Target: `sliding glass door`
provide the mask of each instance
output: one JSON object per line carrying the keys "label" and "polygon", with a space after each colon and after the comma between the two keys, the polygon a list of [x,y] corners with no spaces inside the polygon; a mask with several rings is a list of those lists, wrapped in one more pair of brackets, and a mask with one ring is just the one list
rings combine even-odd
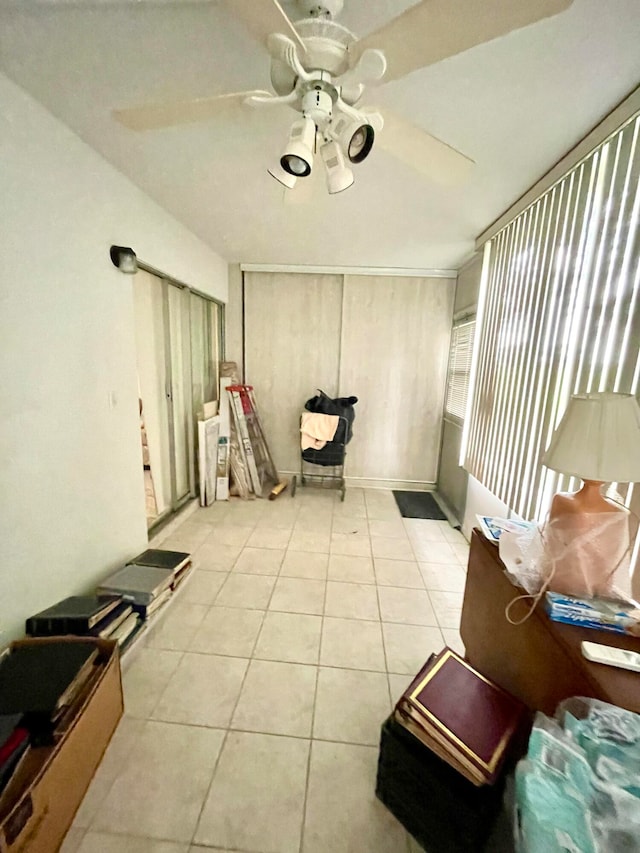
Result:
{"label": "sliding glass door", "polygon": [[222,349],[221,343],[222,333],[222,311],[220,305],[191,291],[189,295],[190,323],[193,408],[198,417],[203,410],[204,403],[217,401],[219,390],[219,360],[218,355]]}
{"label": "sliding glass door", "polygon": [[189,344],[188,290],[176,286],[164,280],[163,285],[165,292],[166,325],[168,332],[168,349],[167,356],[170,379],[167,394],[170,426],[171,464],[174,477],[174,509],[186,500],[192,492],[193,484],[192,472],[193,446],[192,440],[193,430],[193,412],[190,399],[191,371]]}
{"label": "sliding glass door", "polygon": [[222,308],[213,301],[194,293],[188,288],[140,269],[133,282],[142,451],[145,482],[147,519],[149,528],[174,511],[196,494],[197,420],[203,413],[204,404],[217,399],[218,365],[220,360]]}
{"label": "sliding glass door", "polygon": [[171,462],[169,408],[167,404],[167,394],[170,387],[170,379],[167,369],[165,321],[165,302],[162,283],[153,276],[141,270],[133,280],[134,314],[142,454],[145,483],[147,520],[149,524],[172,511],[174,501],[173,476]]}

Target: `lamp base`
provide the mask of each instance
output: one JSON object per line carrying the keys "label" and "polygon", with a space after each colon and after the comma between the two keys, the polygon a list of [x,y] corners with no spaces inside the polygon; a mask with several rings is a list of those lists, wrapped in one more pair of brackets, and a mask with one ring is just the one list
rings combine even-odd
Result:
{"label": "lamp base", "polygon": [[604,484],[604,481],[584,480],[582,488],[578,492],[572,493],[559,493],[554,496],[551,507],[550,517],[561,517],[565,515],[583,514],[624,511],[623,508],[609,501],[602,494],[601,489]]}
{"label": "lamp base", "polygon": [[614,597],[618,594],[628,594],[628,574],[624,572],[625,560],[629,547],[628,511],[606,499],[601,493],[602,481],[585,480],[581,489],[574,494],[562,493],[554,495],[545,532],[545,557],[546,569],[550,578],[549,589],[563,594],[588,597],[597,595]]}

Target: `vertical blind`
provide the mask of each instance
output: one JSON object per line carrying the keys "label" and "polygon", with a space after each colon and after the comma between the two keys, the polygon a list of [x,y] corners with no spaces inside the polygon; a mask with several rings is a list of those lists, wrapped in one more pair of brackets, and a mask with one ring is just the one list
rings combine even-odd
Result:
{"label": "vertical blind", "polygon": [[445,405],[445,414],[462,422],[465,416],[472,358],[475,327],[475,319],[456,324],[452,329],[447,380],[447,391]]}
{"label": "vertical blind", "polygon": [[634,117],[493,238],[485,253],[484,290],[480,301],[482,312],[468,422],[465,429],[464,462],[466,469],[520,516],[542,520],[557,489],[574,488],[573,482],[541,466],[540,459],[572,393],[609,390],[638,394],[640,374],[640,237],[638,227],[640,208],[640,116]]}

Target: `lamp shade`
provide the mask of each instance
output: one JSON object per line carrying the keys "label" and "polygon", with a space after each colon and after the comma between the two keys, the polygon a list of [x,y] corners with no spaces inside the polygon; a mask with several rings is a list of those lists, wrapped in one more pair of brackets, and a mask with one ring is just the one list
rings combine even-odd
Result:
{"label": "lamp shade", "polygon": [[268,168],[268,173],[280,183],[288,189],[292,189],[295,187],[297,179],[293,174],[283,169],[279,162],[276,164]]}
{"label": "lamp shade", "polygon": [[605,482],[640,482],[640,407],[633,395],[606,392],[572,396],[563,417],[555,431],[548,449],[542,459],[544,465],[559,472],[586,480],[593,480]]}
{"label": "lamp shade", "polygon": [[343,151],[335,141],[331,141],[323,145],[321,149],[321,155],[325,164],[327,187],[329,194],[336,194],[350,187],[354,182],[354,175],[350,168],[345,165],[345,159]]}

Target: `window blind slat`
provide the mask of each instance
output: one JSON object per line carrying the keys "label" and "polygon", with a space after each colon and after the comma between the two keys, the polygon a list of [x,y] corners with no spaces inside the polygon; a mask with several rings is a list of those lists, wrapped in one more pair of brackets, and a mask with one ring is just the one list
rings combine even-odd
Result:
{"label": "window blind slat", "polygon": [[[551,196],[548,210],[544,211],[540,246],[536,265],[530,285],[534,295],[531,310],[532,321],[528,336],[526,358],[521,385],[521,403],[519,415],[523,422],[528,420],[528,428],[522,430],[522,437],[516,452],[510,495],[510,499],[514,499],[516,483],[522,482],[535,438],[538,419],[539,396],[535,392],[544,373],[545,359],[543,333],[543,325],[555,252],[568,190],[562,184]],[[534,383],[526,381],[529,376],[534,376]],[[535,368],[538,363],[541,368],[538,372]],[[534,286],[538,280],[541,287]]]}
{"label": "window blind slat", "polygon": [[638,258],[638,217],[640,206],[640,161],[638,139],[640,135],[640,123],[628,129],[628,166],[625,177],[622,200],[618,217],[617,242],[617,250],[610,260],[609,273],[612,289],[615,293],[610,325],[604,331],[604,347],[603,368],[599,382],[605,387],[612,381],[615,388],[616,381],[618,352],[624,353],[621,342],[625,340],[625,334],[627,322],[623,307],[629,304],[633,297],[633,280],[631,274],[631,265],[634,257]]}
{"label": "window blind slat", "polygon": [[540,227],[538,231],[535,263],[527,285],[530,295],[527,305],[527,321],[522,350],[523,355],[521,371],[519,375],[519,405],[514,417],[524,425],[514,445],[512,473],[509,479],[509,500],[514,500],[516,486],[521,480],[521,473],[532,437],[532,426],[535,421],[535,412],[532,406],[532,384],[528,378],[536,376],[535,366],[540,359],[540,341],[543,298],[549,275],[549,266],[553,256],[553,241],[557,236],[558,223],[566,188],[562,186],[553,190],[546,199],[547,204],[542,206],[540,212]]}
{"label": "window blind slat", "polygon": [[[497,326],[493,313],[494,304],[486,300],[483,310],[485,317],[486,338],[491,344],[480,352],[476,346],[476,367],[475,380],[476,384],[475,395],[484,399],[488,399],[488,384],[491,378],[491,374],[487,367],[487,360],[492,350],[493,337]],[[482,435],[479,419],[470,419],[465,424],[467,449],[475,459],[480,459],[479,445]],[[483,276],[489,276],[489,282],[484,292],[492,292],[498,272],[499,265],[486,264],[494,248],[490,243],[485,249],[483,267]],[[501,232],[496,241],[496,246],[500,247],[506,236]],[[502,261],[503,252],[499,256]]]}
{"label": "window blind slat", "polygon": [[[476,460],[480,471],[489,465],[492,458],[490,450],[493,446],[499,426],[499,408],[498,403],[500,388],[500,375],[494,360],[494,353],[499,352],[501,331],[509,307],[501,297],[503,282],[511,280],[511,266],[516,252],[516,248],[522,222],[518,226],[505,230],[501,236],[499,250],[493,254],[492,258],[495,264],[495,273],[487,297],[487,304],[490,308],[490,321],[485,324],[485,335],[491,343],[485,354],[484,363],[485,393],[475,395],[474,404],[483,410],[485,425],[488,421],[488,429],[483,429],[484,424],[479,424]],[[486,470],[486,481],[492,481],[492,470]]]}
{"label": "window blind slat", "polygon": [[540,335],[540,369],[537,373],[534,390],[534,416],[531,428],[532,435],[524,468],[519,474],[519,480],[524,483],[523,498],[524,505],[531,506],[540,487],[542,471],[536,463],[546,443],[544,439],[548,430],[549,409],[545,405],[557,368],[556,364],[563,328],[563,316],[557,306],[566,304],[571,268],[570,260],[573,256],[573,247],[576,230],[576,206],[579,202],[585,166],[581,166],[570,178],[567,186],[563,187],[562,204],[557,216],[557,229],[553,238],[554,250],[546,282],[539,327]]}
{"label": "window blind slat", "polygon": [[484,451],[488,460],[488,477],[496,484],[496,488],[500,488],[498,479],[503,469],[504,457],[504,445],[508,434],[505,429],[508,416],[509,399],[511,388],[510,377],[511,362],[510,353],[510,345],[513,333],[513,317],[516,311],[520,292],[519,267],[531,219],[531,207],[516,225],[514,248],[508,262],[506,281],[509,285],[506,289],[506,298],[503,302],[503,309],[501,315],[501,324],[498,334],[498,350],[500,357],[497,363],[498,370],[494,404],[496,412],[493,429],[488,445]]}

